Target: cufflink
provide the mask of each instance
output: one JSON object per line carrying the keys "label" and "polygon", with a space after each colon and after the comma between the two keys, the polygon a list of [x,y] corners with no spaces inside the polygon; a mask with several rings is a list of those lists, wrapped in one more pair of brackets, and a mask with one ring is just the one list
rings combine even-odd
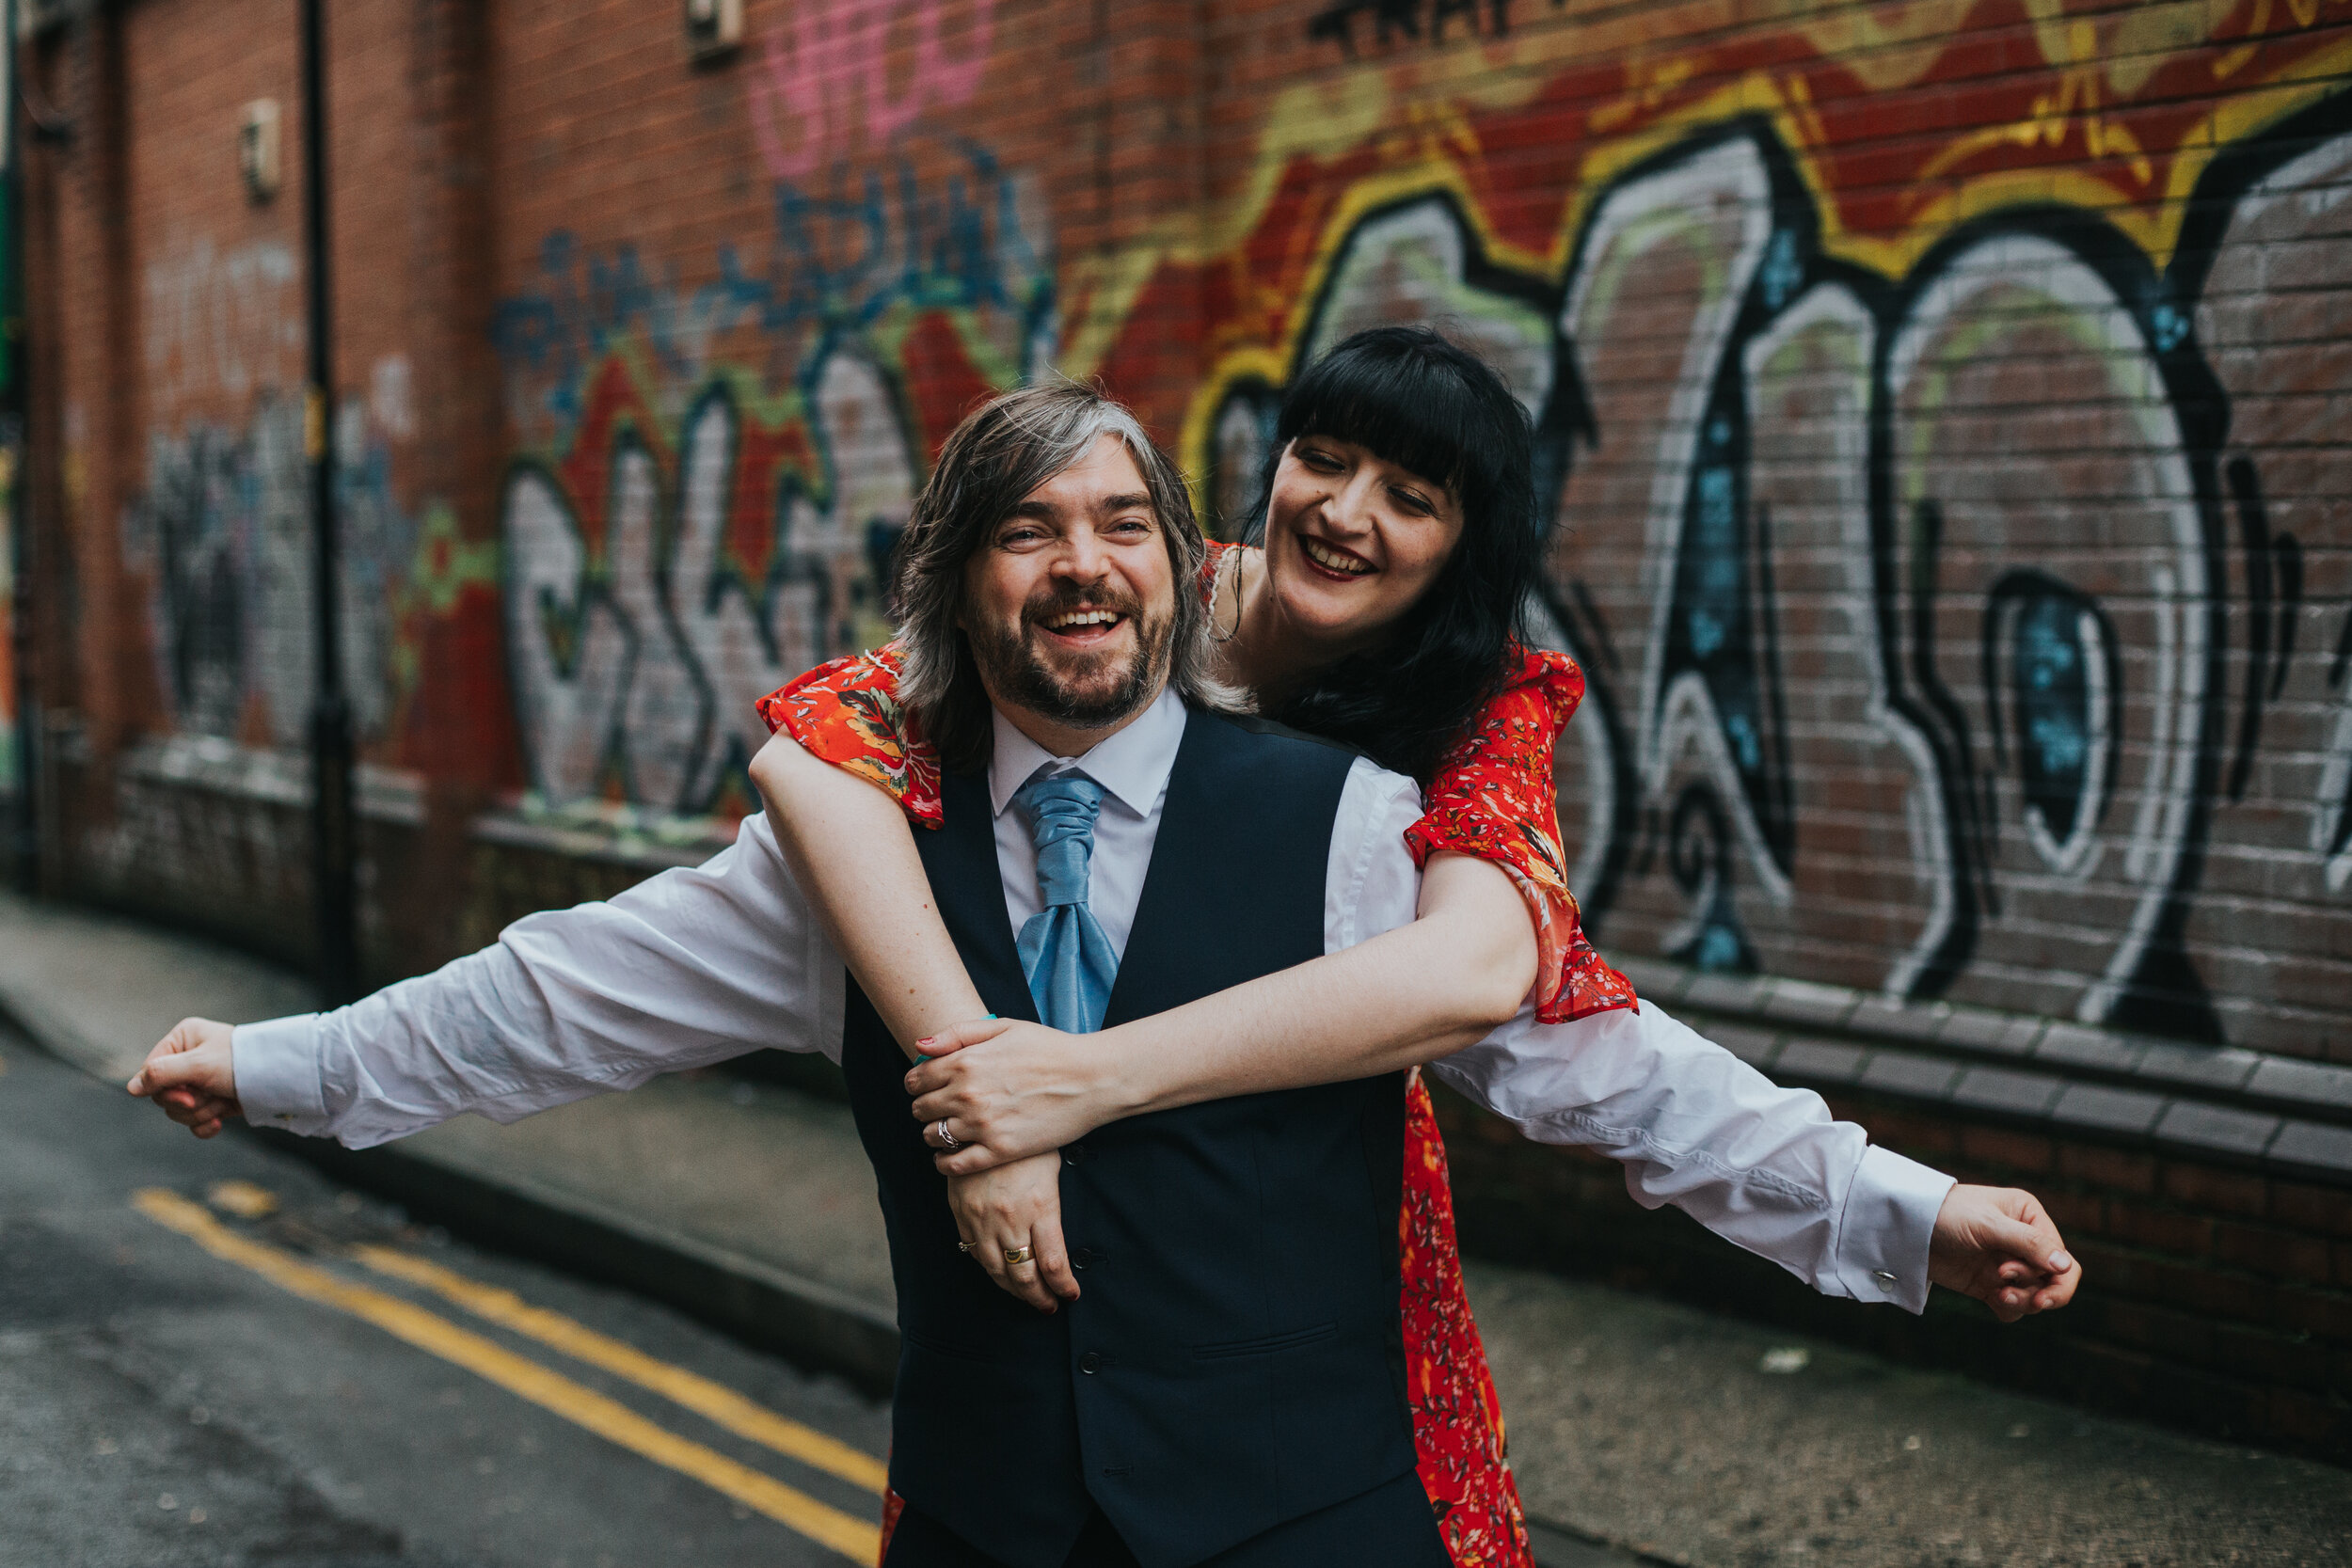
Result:
{"label": "cufflink", "polygon": [[1871,1276],[1883,1285],[1890,1288],[1896,1286],[1899,1282],[1898,1277],[1895,1274],[1882,1270],[1874,1270]]}

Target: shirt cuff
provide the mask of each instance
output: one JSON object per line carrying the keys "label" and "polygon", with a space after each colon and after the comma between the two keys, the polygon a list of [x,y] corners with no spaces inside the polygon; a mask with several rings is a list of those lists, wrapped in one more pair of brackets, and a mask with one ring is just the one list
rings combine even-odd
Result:
{"label": "shirt cuff", "polygon": [[234,1027],[230,1039],[231,1066],[237,1098],[250,1125],[274,1127],[306,1135],[324,1135],[329,1120],[325,1107],[318,1048],[320,1014],[310,1013]]}
{"label": "shirt cuff", "polygon": [[1954,1178],[1877,1146],[1867,1147],[1849,1191],[1839,1229],[1836,1269],[1845,1294],[1861,1302],[1890,1302],[1915,1314],[1923,1312],[1930,1289],[1928,1274],[1930,1247],[1937,1216]]}

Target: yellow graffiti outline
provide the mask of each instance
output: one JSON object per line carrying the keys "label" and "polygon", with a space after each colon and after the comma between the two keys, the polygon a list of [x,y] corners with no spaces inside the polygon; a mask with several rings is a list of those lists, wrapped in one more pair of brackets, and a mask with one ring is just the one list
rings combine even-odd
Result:
{"label": "yellow graffiti outline", "polygon": [[1550,268],[1551,263],[1543,256],[1502,240],[1491,229],[1464,168],[1452,157],[1442,157],[1433,164],[1385,171],[1363,178],[1348,187],[1327,215],[1292,304],[1284,312],[1279,342],[1239,343],[1221,352],[1193,391],[1180,424],[1177,450],[1182,455],[1197,512],[1205,516],[1207,439],[1216,407],[1237,382],[1253,376],[1277,388],[1283,386],[1311,313],[1308,306],[1322,295],[1346,236],[1374,210],[1442,194],[1452,196],[1486,256],[1521,272]]}
{"label": "yellow graffiti outline", "polygon": [[[1178,439],[1198,503],[1203,500],[1210,419],[1233,384],[1249,375],[1281,386],[1305,326],[1305,302],[1318,298],[1344,237],[1367,212],[1382,205],[1443,192],[1453,195],[1490,261],[1557,281],[1594,208],[1631,167],[1702,132],[1749,115],[1762,115],[1772,126],[1820,214],[1822,253],[1900,279],[1952,230],[1987,214],[2022,205],[2054,203],[2102,214],[2164,270],[2171,259],[2196,182],[2220,153],[2340,88],[2334,78],[2352,71],[2352,39],[2296,62],[2261,86],[2243,87],[2185,131],[2173,150],[2164,197],[2139,204],[2106,181],[2071,169],[1995,170],[1965,179],[1952,191],[1923,205],[1903,233],[1885,237],[1849,230],[1819,160],[1828,139],[1801,78],[1755,71],[1625,136],[1594,147],[1581,160],[1551,242],[1541,253],[1495,236],[1466,172],[1452,156],[1437,155],[1422,166],[1380,170],[1354,182],[1333,205],[1277,342],[1236,345],[1220,352],[1186,404]],[[1107,354],[1134,299],[1162,264],[1204,266],[1238,249],[1256,227],[1293,155],[1329,156],[1362,143],[1341,135],[1343,117],[1331,116],[1309,133],[1268,138],[1241,201],[1214,220],[1215,241],[1148,243],[1105,262],[1092,287],[1111,291],[1114,301],[1094,300],[1064,362],[1073,375],[1089,373]],[[2139,151],[2112,125],[2097,129],[2116,151]],[[1363,76],[1372,98],[1386,99],[1376,72]]]}

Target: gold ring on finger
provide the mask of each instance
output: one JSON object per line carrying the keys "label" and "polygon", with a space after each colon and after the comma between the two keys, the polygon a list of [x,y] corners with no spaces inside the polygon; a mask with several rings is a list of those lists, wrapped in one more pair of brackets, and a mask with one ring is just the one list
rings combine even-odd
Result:
{"label": "gold ring on finger", "polygon": [[1034,1249],[1030,1246],[1025,1245],[1020,1247],[1004,1249],[1004,1259],[1008,1265],[1017,1265],[1031,1262],[1034,1258]]}

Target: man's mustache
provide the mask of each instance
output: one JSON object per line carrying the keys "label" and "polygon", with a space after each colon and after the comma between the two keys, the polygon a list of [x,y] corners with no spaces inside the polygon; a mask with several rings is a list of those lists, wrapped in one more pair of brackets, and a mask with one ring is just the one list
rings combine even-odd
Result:
{"label": "man's mustache", "polygon": [[1142,606],[1136,596],[1110,589],[1106,584],[1081,586],[1064,586],[1031,597],[1023,607],[1022,623],[1025,628],[1054,617],[1077,611],[1099,610],[1123,615],[1139,622],[1143,619]]}

